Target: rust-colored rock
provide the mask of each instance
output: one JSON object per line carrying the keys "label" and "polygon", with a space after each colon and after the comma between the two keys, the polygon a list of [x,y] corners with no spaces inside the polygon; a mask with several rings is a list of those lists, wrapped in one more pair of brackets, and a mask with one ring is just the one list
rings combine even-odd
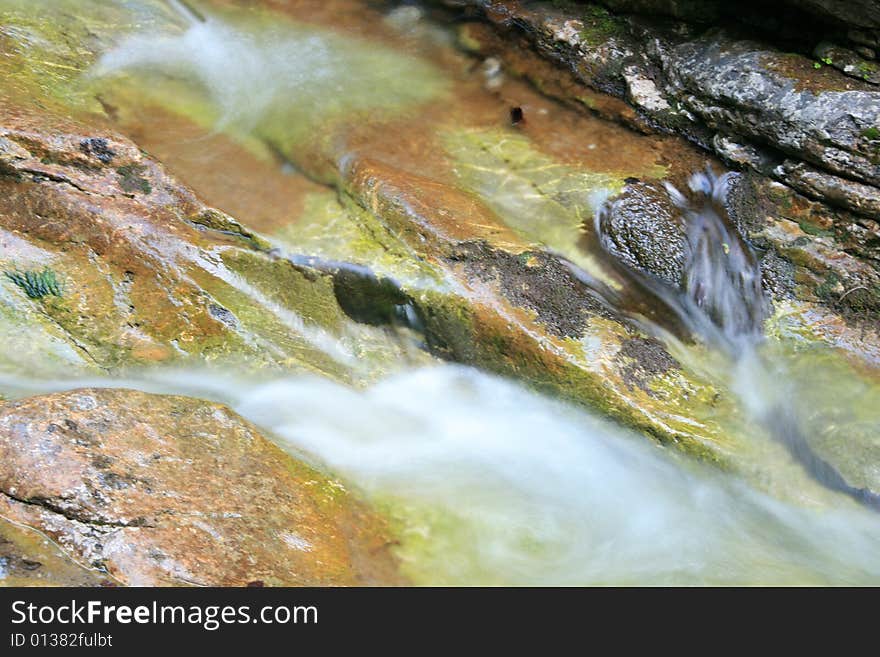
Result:
{"label": "rust-colored rock", "polygon": [[85,389],[10,402],[0,407],[0,514],[17,523],[36,528],[57,542],[70,556],[125,585],[244,585],[258,580],[270,585],[352,585],[400,583],[383,524],[337,482],[294,459],[263,437],[258,430],[223,406],[180,396],[160,396],[122,389]]}

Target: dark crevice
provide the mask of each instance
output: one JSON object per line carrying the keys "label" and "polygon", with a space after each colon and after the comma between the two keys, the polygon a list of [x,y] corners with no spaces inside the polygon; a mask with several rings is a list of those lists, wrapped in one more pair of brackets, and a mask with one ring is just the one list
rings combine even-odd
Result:
{"label": "dark crevice", "polygon": [[79,512],[64,508],[52,499],[38,496],[27,498],[20,497],[1,489],[0,494],[15,502],[26,505],[39,508],[60,515],[68,520],[105,530],[112,530],[129,527],[152,527],[144,518],[137,518],[129,522],[104,520]]}

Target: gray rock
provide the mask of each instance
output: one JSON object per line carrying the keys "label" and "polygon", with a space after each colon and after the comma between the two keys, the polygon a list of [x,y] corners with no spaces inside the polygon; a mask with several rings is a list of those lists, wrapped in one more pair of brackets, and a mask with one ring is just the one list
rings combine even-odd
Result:
{"label": "gray rock", "polygon": [[822,90],[786,71],[787,63],[781,58],[792,57],[769,51],[756,43],[730,40],[721,33],[682,43],[660,56],[669,81],[665,89],[670,96],[676,96],[711,127],[729,133],[744,135],[747,140],[767,143],[785,153],[797,156],[832,172],[875,185],[880,184],[880,167],[877,146],[862,136],[873,129],[880,116],[880,93],[868,88],[841,91],[829,89]]}
{"label": "gray rock", "polygon": [[880,4],[874,0],[786,0],[787,4],[794,6],[809,12],[823,19],[829,20],[833,23],[872,28],[880,28]]}
{"label": "gray rock", "polygon": [[[573,71],[580,80],[597,90],[619,96],[638,110],[648,125],[679,133],[733,162],[793,184],[801,193],[872,218],[880,218],[875,200],[880,187],[880,90],[857,75],[850,75],[797,54],[779,52],[769,45],[733,37],[724,32],[630,16],[623,18],[594,5],[562,8],[549,4],[524,5],[486,0],[466,0],[467,4],[481,8],[486,19],[502,29],[525,34],[542,55]],[[651,6],[661,14],[684,15],[695,8],[691,2],[622,1],[605,3],[629,11],[647,11]],[[847,49],[853,60],[840,66],[855,71],[872,66]],[[869,42],[872,31],[864,29],[860,33]]]}
{"label": "gray rock", "polygon": [[880,217],[880,188],[855,182],[820,171],[806,164],[787,160],[776,169],[779,177],[792,187],[811,197],[819,197],[860,214],[876,217]]}
{"label": "gray rock", "polygon": [[862,46],[858,47],[855,51],[827,42],[821,42],[814,50],[814,55],[822,62],[839,70],[848,76],[859,79],[874,85],[880,85],[880,65],[866,59],[873,59],[876,55],[872,49]]}
{"label": "gray rock", "polygon": [[606,205],[599,217],[601,224],[600,234],[605,237],[605,248],[619,259],[634,268],[654,275],[675,287],[681,282],[684,261],[685,233],[680,214],[674,207],[667,193],[659,185],[648,183],[628,184],[619,196]]}

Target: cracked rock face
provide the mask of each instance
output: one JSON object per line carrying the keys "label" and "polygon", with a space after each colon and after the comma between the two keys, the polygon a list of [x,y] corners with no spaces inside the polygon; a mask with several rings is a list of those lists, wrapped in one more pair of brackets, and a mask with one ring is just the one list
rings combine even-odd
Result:
{"label": "cracked rock face", "polygon": [[[811,79],[795,68],[800,61],[786,61],[788,56],[770,52],[759,44],[746,41],[733,41],[720,34],[677,45],[665,57],[665,63],[672,75],[667,91],[681,95],[684,103],[713,129],[744,136],[748,140],[764,144],[812,163],[834,174],[855,179],[875,187],[880,183],[877,145],[866,137],[880,115],[880,94],[868,87],[841,81],[839,88],[832,88],[833,83]],[[871,209],[862,209],[865,214],[875,214]]]}
{"label": "cracked rock face", "polygon": [[175,396],[158,396],[129,390],[87,389],[15,401],[0,406],[0,515],[52,537],[73,560],[127,585],[245,585],[256,581],[269,585],[341,585],[391,583],[399,581],[382,524],[353,499],[343,486],[291,457],[263,437],[258,430],[221,405]]}

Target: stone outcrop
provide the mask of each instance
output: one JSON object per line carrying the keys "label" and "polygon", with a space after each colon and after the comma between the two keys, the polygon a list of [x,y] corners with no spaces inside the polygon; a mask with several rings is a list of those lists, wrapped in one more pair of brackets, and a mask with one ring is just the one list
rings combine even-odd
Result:
{"label": "stone outcrop", "polygon": [[[524,35],[539,52],[572,71],[586,85],[627,99],[649,124],[681,133],[731,160],[729,149],[715,142],[728,140],[754,149],[754,155],[742,163],[749,164],[803,192],[875,219],[880,217],[880,171],[877,164],[880,142],[873,134],[880,129],[880,92],[869,82],[822,70],[800,55],[782,53],[771,46],[700,26],[654,22],[631,15],[620,17],[594,4],[557,9],[550,4],[522,5],[515,3],[474,1],[484,18],[503,29]],[[825,173],[824,185],[807,183],[803,174],[791,170],[798,164]],[[862,78],[872,78],[868,69]]]}

